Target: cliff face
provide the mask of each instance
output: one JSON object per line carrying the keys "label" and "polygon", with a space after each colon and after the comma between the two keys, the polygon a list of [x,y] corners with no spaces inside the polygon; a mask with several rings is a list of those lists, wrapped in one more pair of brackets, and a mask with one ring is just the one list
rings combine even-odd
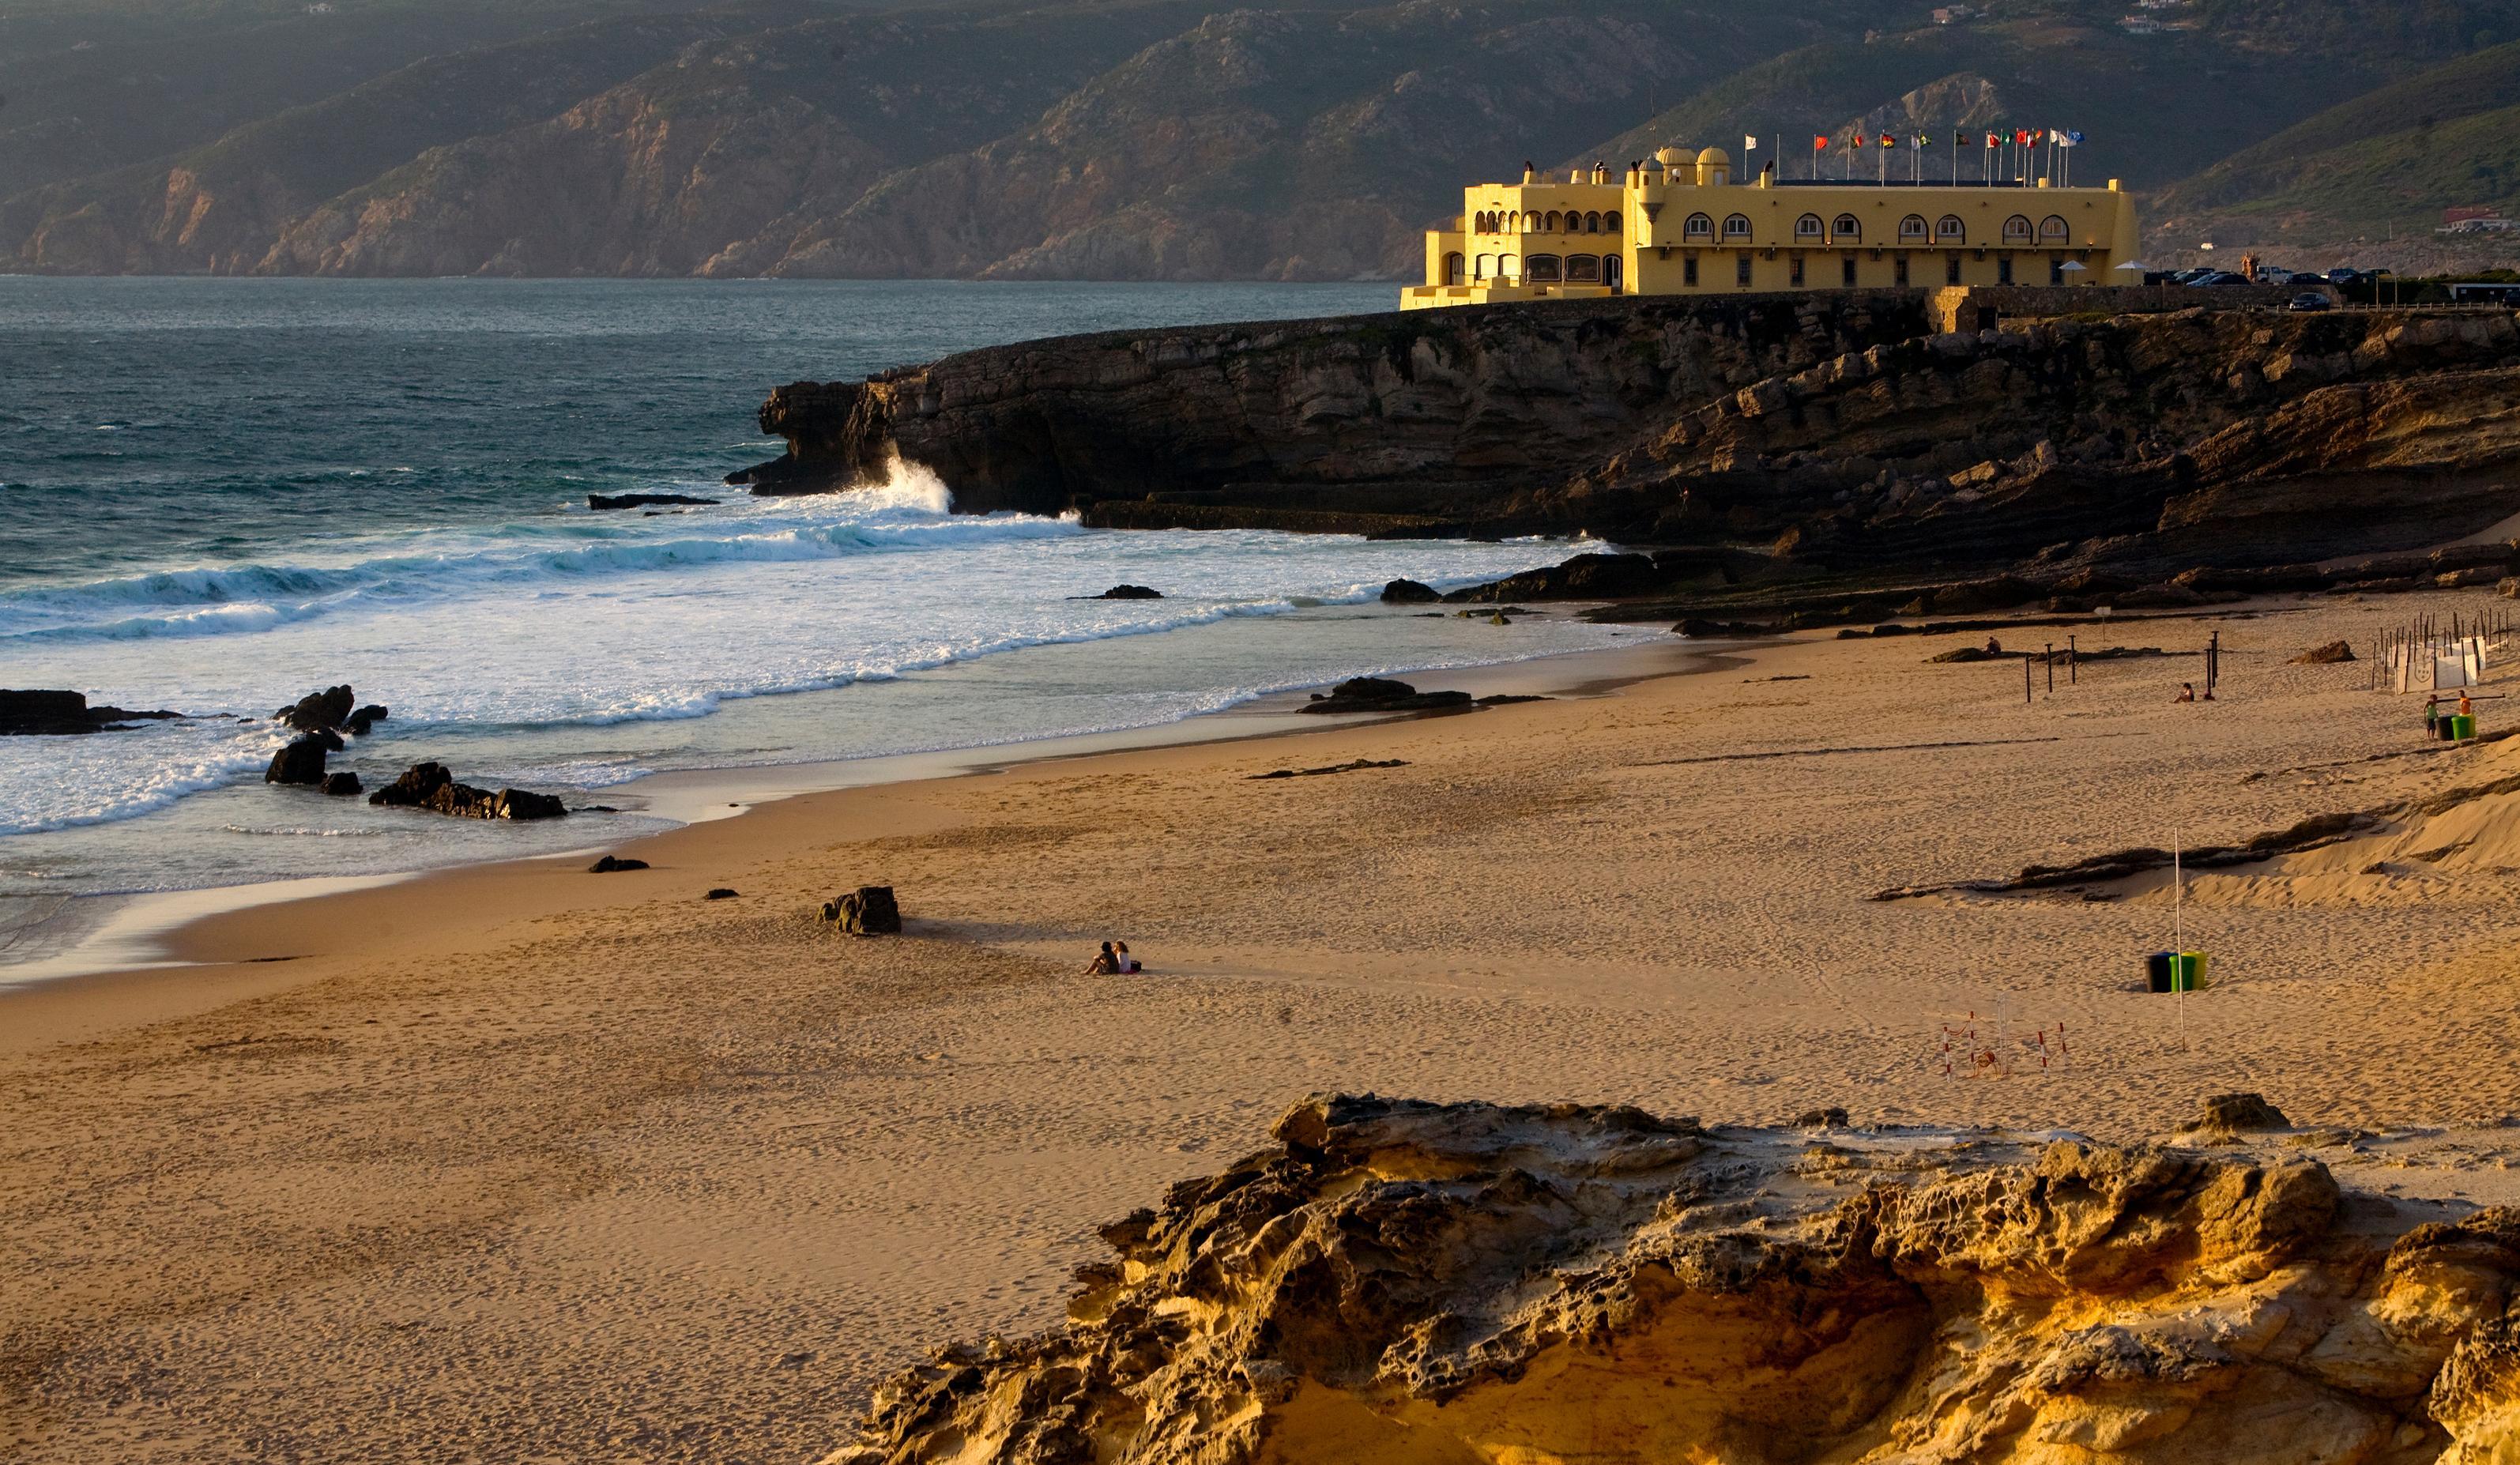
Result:
{"label": "cliff face", "polygon": [[801,383],[773,393],[761,424],[790,441],[788,456],[739,476],[766,491],[830,487],[874,474],[894,454],[935,469],[970,510],[1083,508],[1090,522],[1123,527],[1234,523],[1402,533],[1570,532],[1763,558],[1780,572],[2068,575],[2096,567],[2143,576],[2201,565],[2250,567],[2436,545],[2520,512],[2520,331],[2505,313],[2207,311],[2022,321],[1978,333],[1933,333],[1914,295],[1624,300],[1071,338],[966,354],[859,384]]}
{"label": "cliff face", "polygon": [[1919,298],[1886,294],[1700,302],[1649,299],[1114,333],[1038,341],[971,352],[856,383],[799,383],[775,391],[760,414],[763,430],[789,439],[788,455],[734,478],[765,491],[812,491],[874,474],[894,455],[937,470],[966,511],[1086,509],[1093,522],[1154,526],[1231,510],[1238,520],[1321,528],[1300,515],[1335,516],[1340,527],[1439,529],[1488,524],[1520,496],[1566,480],[1679,408],[1818,361],[1905,339],[1925,328]]}
{"label": "cliff face", "polygon": [[825,1465],[1328,1462],[2163,1462],[2508,1465],[2520,1417],[2520,1332],[2510,1307],[2520,1265],[2520,1215],[2495,1210],[2419,1225],[2340,1188],[2309,1160],[2059,1141],[2036,1147],[1976,1133],[1716,1131],[1621,1108],[1511,1108],[1319,1096],[1280,1120],[1273,1146],[1103,1230],[1117,1259],[1083,1270],[1064,1332],[1024,1342],[948,1349],[878,1390],[865,1436]]}

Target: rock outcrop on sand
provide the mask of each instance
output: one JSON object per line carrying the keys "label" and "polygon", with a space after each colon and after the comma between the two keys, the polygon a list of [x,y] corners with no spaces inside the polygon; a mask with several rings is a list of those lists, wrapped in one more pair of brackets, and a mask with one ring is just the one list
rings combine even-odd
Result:
{"label": "rock outcrop on sand", "polygon": [[898,934],[903,927],[894,890],[889,886],[862,886],[852,892],[845,893],[825,904],[822,910],[822,919],[845,933],[864,936]]}
{"label": "rock outcrop on sand", "polygon": [[1412,684],[1384,678],[1359,677],[1336,684],[1328,693],[1315,693],[1298,711],[1317,714],[1426,712],[1469,707],[1474,701],[1469,693],[1457,690],[1419,692]]}
{"label": "rock outcrop on sand", "polygon": [[2320,1164],[2283,1154],[2279,1137],[2199,1132],[2211,1150],[2037,1142],[1983,1132],[1847,1130],[1825,1109],[1826,1132],[1714,1129],[1620,1107],[1507,1107],[1317,1095],[1282,1118],[1270,1147],[1102,1230],[1116,1259],[1082,1268],[1064,1330],[1027,1341],[950,1347],[878,1390],[863,1437],[825,1465],[1335,1462],[1971,1462],[2052,1465],[2133,1462],[2507,1462],[2520,1419],[2519,1213],[2495,1210],[2431,1221],[2341,1189]]}
{"label": "rock outcrop on sand", "polygon": [[371,806],[414,808],[459,817],[492,820],[538,820],[564,816],[568,810],[557,796],[507,787],[494,791],[459,782],[443,765],[431,761],[413,765],[392,783],[369,795]]}
{"label": "rock outcrop on sand", "polygon": [[83,693],[72,690],[35,689],[0,689],[0,735],[59,735],[121,730],[136,722],[181,719],[182,713],[161,710],[138,711],[110,706],[89,706]]}

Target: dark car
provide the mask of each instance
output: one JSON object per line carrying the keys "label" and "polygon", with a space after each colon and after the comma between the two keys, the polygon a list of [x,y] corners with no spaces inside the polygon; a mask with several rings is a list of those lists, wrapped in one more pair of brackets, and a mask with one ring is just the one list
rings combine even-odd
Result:
{"label": "dark car", "polygon": [[2315,292],[2306,292],[2295,296],[2289,301],[2289,309],[2298,312],[2325,311],[2333,308],[2333,303],[2327,295]]}

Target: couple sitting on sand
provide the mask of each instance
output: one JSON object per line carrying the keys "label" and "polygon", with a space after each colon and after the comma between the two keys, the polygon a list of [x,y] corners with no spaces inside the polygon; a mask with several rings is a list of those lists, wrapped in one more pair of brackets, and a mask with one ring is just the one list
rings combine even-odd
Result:
{"label": "couple sitting on sand", "polygon": [[1085,970],[1087,975],[1134,974],[1142,970],[1139,963],[1130,954],[1126,943],[1106,941],[1102,944],[1101,951]]}

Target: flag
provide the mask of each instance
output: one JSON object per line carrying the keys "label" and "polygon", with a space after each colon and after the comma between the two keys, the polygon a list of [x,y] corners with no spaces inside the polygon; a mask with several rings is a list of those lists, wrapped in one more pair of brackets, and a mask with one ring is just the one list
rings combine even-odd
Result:
{"label": "flag", "polygon": [[2000,139],[1997,133],[1990,131],[1985,134],[1983,146],[1990,149],[2000,146]]}
{"label": "flag", "polygon": [[2085,138],[2085,134],[2077,129],[2063,134],[2059,146],[2069,148],[2081,145]]}
{"label": "flag", "polygon": [[1816,152],[1824,152],[1829,145],[1829,138],[1824,135],[1819,135],[1814,137],[1814,148]]}
{"label": "flag", "polygon": [[1885,150],[1893,149],[1896,145],[1896,140],[1894,136],[1886,132],[1878,136],[1878,146]]}
{"label": "flag", "polygon": [[1744,135],[1743,146],[1745,153],[1756,151],[1758,144],[1755,135]]}
{"label": "flag", "polygon": [[1856,149],[1860,149],[1866,146],[1867,140],[1860,127],[1853,131],[1851,146]]}
{"label": "flag", "polygon": [[1912,146],[1920,150],[1924,147],[1932,145],[1930,135],[1918,134],[1912,140]]}
{"label": "flag", "polygon": [[2026,145],[2029,141],[2030,135],[2028,129],[2015,129],[2012,140],[2017,145]]}

